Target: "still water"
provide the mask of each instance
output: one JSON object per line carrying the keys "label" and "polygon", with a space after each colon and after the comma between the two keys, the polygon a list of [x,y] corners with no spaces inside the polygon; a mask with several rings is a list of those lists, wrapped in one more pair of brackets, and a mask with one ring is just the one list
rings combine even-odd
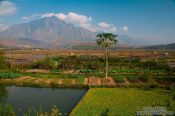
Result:
{"label": "still water", "polygon": [[10,86],[6,87],[0,87],[0,103],[7,103],[13,105],[16,113],[17,113],[17,116],[20,116],[30,108],[34,108],[41,107],[43,111],[50,111],[53,105],[54,105],[58,106],[62,113],[65,114],[69,114],[75,106],[81,99],[85,94],[88,91],[85,89],[63,89],[41,88],[23,87]]}

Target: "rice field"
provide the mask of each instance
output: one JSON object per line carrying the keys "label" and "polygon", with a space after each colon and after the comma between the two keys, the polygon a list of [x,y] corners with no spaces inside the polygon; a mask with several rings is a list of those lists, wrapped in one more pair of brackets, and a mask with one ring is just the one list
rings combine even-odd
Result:
{"label": "rice field", "polygon": [[74,109],[71,114],[71,116],[97,116],[101,115],[118,116],[135,116],[136,111],[143,110],[143,107],[163,106],[167,107],[167,102],[170,97],[169,96],[170,91],[166,90],[158,89],[150,90],[146,90],[130,88],[91,88],[85,96],[80,102]]}

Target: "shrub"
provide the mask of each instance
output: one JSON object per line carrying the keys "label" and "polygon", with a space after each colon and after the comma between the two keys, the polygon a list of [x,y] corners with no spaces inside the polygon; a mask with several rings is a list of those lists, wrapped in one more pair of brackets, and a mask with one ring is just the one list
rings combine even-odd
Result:
{"label": "shrub", "polygon": [[112,75],[112,76],[116,82],[121,83],[125,82],[124,81],[124,76],[122,75]]}
{"label": "shrub", "polygon": [[56,64],[55,61],[48,57],[44,59],[33,63],[32,66],[32,68],[43,69],[52,69],[56,68]]}

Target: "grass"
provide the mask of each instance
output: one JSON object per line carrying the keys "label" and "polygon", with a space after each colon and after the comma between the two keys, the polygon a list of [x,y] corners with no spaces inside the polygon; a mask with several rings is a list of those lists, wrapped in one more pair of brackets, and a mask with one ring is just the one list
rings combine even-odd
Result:
{"label": "grass", "polygon": [[145,90],[130,88],[91,88],[82,100],[73,110],[71,114],[71,116],[86,116],[93,115],[97,116],[107,114],[111,116],[135,116],[135,112],[139,110],[143,110],[143,107],[147,106],[151,107],[152,106],[166,106],[167,104],[167,100],[169,99],[169,95],[170,91],[166,90],[159,89],[151,90]]}

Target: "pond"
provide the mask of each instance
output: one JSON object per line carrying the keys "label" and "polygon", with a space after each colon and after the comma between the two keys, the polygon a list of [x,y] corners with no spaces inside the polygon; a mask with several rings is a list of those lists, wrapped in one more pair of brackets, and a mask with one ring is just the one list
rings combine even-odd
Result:
{"label": "pond", "polygon": [[55,105],[59,107],[60,111],[64,114],[69,114],[72,110],[85,94],[88,91],[85,89],[61,89],[43,88],[22,87],[11,86],[7,86],[9,87],[0,87],[0,103],[7,103],[13,105],[16,113],[17,113],[17,116],[20,116],[30,108],[36,108],[41,106],[42,110],[45,111],[49,112],[51,109],[53,105]]}

